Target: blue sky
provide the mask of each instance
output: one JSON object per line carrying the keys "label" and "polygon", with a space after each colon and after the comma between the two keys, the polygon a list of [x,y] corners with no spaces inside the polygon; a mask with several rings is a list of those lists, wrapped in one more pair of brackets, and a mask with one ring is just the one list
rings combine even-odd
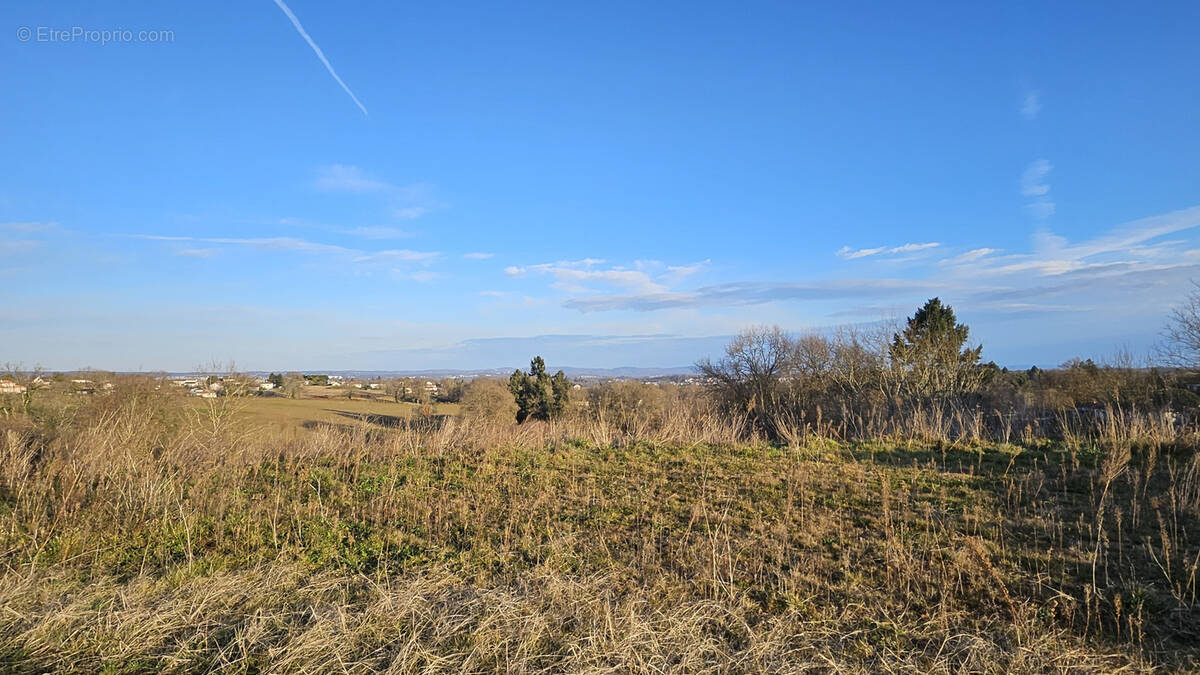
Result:
{"label": "blue sky", "polygon": [[[1148,351],[1169,309],[1200,275],[1200,40],[1200,4],[1180,2],[1100,7],[1097,3],[891,3],[327,3],[262,1],[239,3],[8,3],[3,7],[0,206],[0,360],[50,368],[183,369],[230,359],[246,369],[392,369],[515,366],[540,352],[552,367],[681,366],[718,350],[727,336],[750,324],[778,324],[793,331],[906,316],[934,294],[953,305],[989,358],[1003,364],[1056,364],[1070,357]],[[51,38],[81,31],[127,30],[126,39]],[[170,38],[139,39],[143,31],[170,31]]]}

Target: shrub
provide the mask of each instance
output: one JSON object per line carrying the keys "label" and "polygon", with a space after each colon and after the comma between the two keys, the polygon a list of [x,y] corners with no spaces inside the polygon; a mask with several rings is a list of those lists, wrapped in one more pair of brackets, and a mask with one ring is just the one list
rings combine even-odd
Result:
{"label": "shrub", "polygon": [[517,418],[518,407],[512,394],[504,382],[489,378],[477,378],[466,385],[463,391],[461,402],[463,415],[469,420],[511,423]]}
{"label": "shrub", "polygon": [[660,386],[634,381],[613,381],[588,389],[588,409],[593,417],[599,422],[609,424],[626,434],[641,435],[652,429],[660,428],[664,420],[667,404],[667,396]]}

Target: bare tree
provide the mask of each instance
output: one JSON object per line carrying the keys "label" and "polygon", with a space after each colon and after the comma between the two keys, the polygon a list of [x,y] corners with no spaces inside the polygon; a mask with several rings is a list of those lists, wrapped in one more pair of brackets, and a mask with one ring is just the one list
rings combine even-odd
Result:
{"label": "bare tree", "polygon": [[777,413],[785,379],[792,375],[796,345],[778,326],[771,327],[759,326],[742,331],[726,348],[726,357],[715,363],[705,359],[696,364],[703,376],[715,380],[725,403],[745,413],[765,430],[771,427],[773,414]]}
{"label": "bare tree", "polygon": [[[38,367],[31,371],[27,371],[16,365],[7,362],[3,368],[3,376],[0,380],[8,383],[8,387],[15,393],[19,393],[21,402],[20,407],[22,413],[28,415],[32,409],[35,392],[45,387],[42,369]],[[0,402],[0,413],[11,413],[16,407],[6,402]]]}
{"label": "bare tree", "polygon": [[830,378],[837,391],[845,402],[859,401],[871,391],[881,391],[885,386],[884,380],[887,373],[887,363],[890,334],[894,327],[891,322],[882,322],[878,326],[864,328],[852,326],[843,326],[838,329],[831,341],[832,359]]}
{"label": "bare tree", "polygon": [[283,393],[290,398],[297,398],[298,394],[302,391],[306,383],[302,374],[295,372],[289,372],[284,377]]}
{"label": "bare tree", "polygon": [[1169,365],[1181,368],[1194,369],[1200,368],[1200,283],[1193,281],[1194,288],[1184,299],[1182,303],[1173,309],[1163,330],[1163,340],[1155,350],[1162,361]]}

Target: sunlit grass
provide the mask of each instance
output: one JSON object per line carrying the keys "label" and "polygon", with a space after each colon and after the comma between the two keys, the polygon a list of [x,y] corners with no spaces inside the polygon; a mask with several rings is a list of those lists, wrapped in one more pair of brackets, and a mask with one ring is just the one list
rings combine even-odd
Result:
{"label": "sunlit grass", "polygon": [[[791,446],[755,441],[686,410],[675,411],[678,424],[635,438],[583,418],[555,424],[500,425],[445,417],[391,424],[345,418],[333,424],[271,426],[262,417],[291,404],[302,417],[333,403],[285,400],[197,408],[193,400],[134,390],[58,403],[0,422],[0,560],[0,660],[18,670],[333,671],[495,670],[878,671],[1146,670],[1196,667],[1200,622],[1196,596],[1198,548],[1195,504],[1186,497],[1195,473],[1195,450],[1183,438],[1151,447],[1126,442],[1120,434],[1025,445],[915,437],[846,442],[810,436]],[[1114,467],[1114,443],[1126,443],[1127,458]]]}

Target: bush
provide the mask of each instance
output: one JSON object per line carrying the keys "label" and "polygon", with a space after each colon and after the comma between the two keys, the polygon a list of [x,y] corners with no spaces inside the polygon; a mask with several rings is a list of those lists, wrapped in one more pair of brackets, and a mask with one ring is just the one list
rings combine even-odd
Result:
{"label": "bush", "polygon": [[503,381],[489,378],[480,378],[472,381],[464,387],[461,402],[463,416],[472,420],[509,423],[516,421],[518,409],[515,399]]}
{"label": "bush", "polygon": [[661,427],[665,416],[667,404],[667,396],[659,386],[635,381],[613,381],[588,389],[588,409],[598,422],[609,424],[626,434],[640,435],[649,430]]}

